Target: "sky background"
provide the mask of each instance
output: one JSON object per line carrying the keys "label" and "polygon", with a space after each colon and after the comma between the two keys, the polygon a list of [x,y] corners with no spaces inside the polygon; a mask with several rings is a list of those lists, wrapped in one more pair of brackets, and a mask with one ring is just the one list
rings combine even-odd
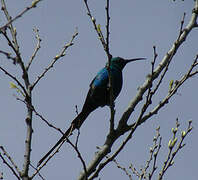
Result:
{"label": "sky background", "polygon": [[[60,0],[56,1],[42,1],[37,8],[30,11],[14,23],[17,30],[17,36],[20,47],[21,54],[26,64],[32,54],[37,42],[32,28],[38,28],[42,40],[40,49],[30,69],[30,78],[32,83],[36,78],[61,50],[65,43],[69,42],[77,27],[79,34],[74,41],[74,45],[67,50],[66,56],[59,60],[55,65],[38,84],[33,93],[33,104],[37,111],[43,115],[49,122],[64,130],[68,128],[71,122],[76,117],[75,106],[77,104],[80,111],[88,91],[90,82],[107,61],[106,55],[93,27],[92,23],[87,15],[83,1],[70,1]],[[194,0],[179,1],[166,0],[162,1],[124,0],[126,1],[110,1],[110,51],[113,56],[119,56],[124,58],[147,57],[146,61],[131,63],[123,70],[124,82],[122,91],[116,101],[116,114],[115,121],[117,122],[128,105],[129,101],[135,96],[138,87],[142,85],[151,69],[150,63],[153,58],[153,45],[156,46],[158,55],[157,63],[159,63],[179,34],[180,22],[185,11],[186,13],[185,26],[189,21],[194,3]],[[156,115],[140,126],[135,133],[133,138],[116,158],[121,165],[127,167],[132,163],[138,170],[144,165],[149,156],[149,150],[156,129],[159,125],[162,138],[162,145],[157,165],[160,170],[168,152],[167,144],[172,135],[171,128],[175,126],[175,119],[178,118],[180,123],[180,129],[184,130],[188,124],[188,120],[192,119],[194,128],[185,141],[186,145],[179,153],[175,160],[175,165],[168,170],[164,179],[196,180],[198,168],[197,163],[198,159],[197,155],[198,149],[197,139],[198,135],[197,110],[198,105],[197,92],[198,77],[194,77],[189,80],[179,89],[178,94],[171,99],[169,104]],[[26,112],[24,104],[16,100],[17,92],[9,87],[10,79],[0,71],[0,145],[4,146],[19,166],[22,167],[26,132],[25,118]],[[87,164],[93,157],[97,146],[102,146],[109,128],[109,108],[105,107],[98,109],[91,114],[81,128],[81,133],[79,143],[79,149]],[[180,48],[175,56],[162,85],[153,101],[152,107],[158,104],[161,99],[168,93],[168,87],[171,79],[179,79],[188,69],[198,51],[198,29],[194,29]],[[82,168],[82,164],[73,149],[66,142],[58,154],[42,169],[41,173],[47,180],[60,179],[76,179]],[[60,134],[41,121],[38,117],[34,116],[33,122],[32,157],[32,162],[35,166],[40,159],[59,138]],[[97,24],[101,24],[101,28],[105,33],[105,1],[89,0],[89,5]],[[129,178],[111,162],[99,175],[102,180],[113,179],[127,180]],[[6,0],[7,6],[11,16],[15,16],[31,3],[26,0]],[[21,79],[21,69],[1,55],[0,65]],[[6,180],[14,179],[12,174],[0,160],[0,172],[3,172]],[[5,39],[1,36],[0,50],[9,50]],[[129,122],[134,121],[138,114],[142,103],[136,107],[134,114],[130,118]],[[2,11],[0,17],[1,27],[6,21]],[[113,151],[122,142],[118,140],[113,147]],[[75,140],[76,132],[71,139]]]}

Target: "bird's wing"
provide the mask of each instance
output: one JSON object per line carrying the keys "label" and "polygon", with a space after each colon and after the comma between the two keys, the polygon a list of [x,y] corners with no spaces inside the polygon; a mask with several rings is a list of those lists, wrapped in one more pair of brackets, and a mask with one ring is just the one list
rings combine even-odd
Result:
{"label": "bird's wing", "polygon": [[108,70],[105,68],[102,69],[98,72],[96,76],[92,81],[90,85],[90,87],[97,88],[97,87],[100,88],[107,88],[108,82],[109,81],[108,74]]}
{"label": "bird's wing", "polygon": [[107,105],[108,91],[108,87],[107,89],[108,83],[108,72],[106,68],[102,68],[104,69],[100,70],[96,76],[92,81],[90,85],[90,88],[86,98],[85,105],[84,103],[83,109],[88,109],[88,106],[91,109],[96,109],[97,107]]}

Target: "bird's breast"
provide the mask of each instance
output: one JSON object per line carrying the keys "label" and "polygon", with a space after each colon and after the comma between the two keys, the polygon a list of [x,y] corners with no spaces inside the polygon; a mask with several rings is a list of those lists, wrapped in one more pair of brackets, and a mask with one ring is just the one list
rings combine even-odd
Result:
{"label": "bird's breast", "polygon": [[112,72],[112,83],[114,98],[116,98],[119,94],[122,88],[123,79],[122,76],[122,72],[116,69],[112,69],[111,74]]}

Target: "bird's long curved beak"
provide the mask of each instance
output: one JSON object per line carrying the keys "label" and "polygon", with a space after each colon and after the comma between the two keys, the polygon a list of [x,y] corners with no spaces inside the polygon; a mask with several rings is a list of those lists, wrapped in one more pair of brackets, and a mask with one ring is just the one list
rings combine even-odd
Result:
{"label": "bird's long curved beak", "polygon": [[125,59],[126,64],[127,63],[139,60],[145,60],[147,58],[134,58],[132,59]]}

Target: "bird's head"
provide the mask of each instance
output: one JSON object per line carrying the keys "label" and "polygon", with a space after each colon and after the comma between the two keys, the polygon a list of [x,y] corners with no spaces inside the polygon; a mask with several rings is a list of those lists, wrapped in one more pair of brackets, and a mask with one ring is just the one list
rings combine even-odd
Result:
{"label": "bird's head", "polygon": [[127,63],[139,60],[143,60],[147,58],[140,58],[128,59],[124,59],[120,57],[115,57],[111,59],[111,65],[109,66],[114,67],[116,67],[121,70],[124,68]]}

